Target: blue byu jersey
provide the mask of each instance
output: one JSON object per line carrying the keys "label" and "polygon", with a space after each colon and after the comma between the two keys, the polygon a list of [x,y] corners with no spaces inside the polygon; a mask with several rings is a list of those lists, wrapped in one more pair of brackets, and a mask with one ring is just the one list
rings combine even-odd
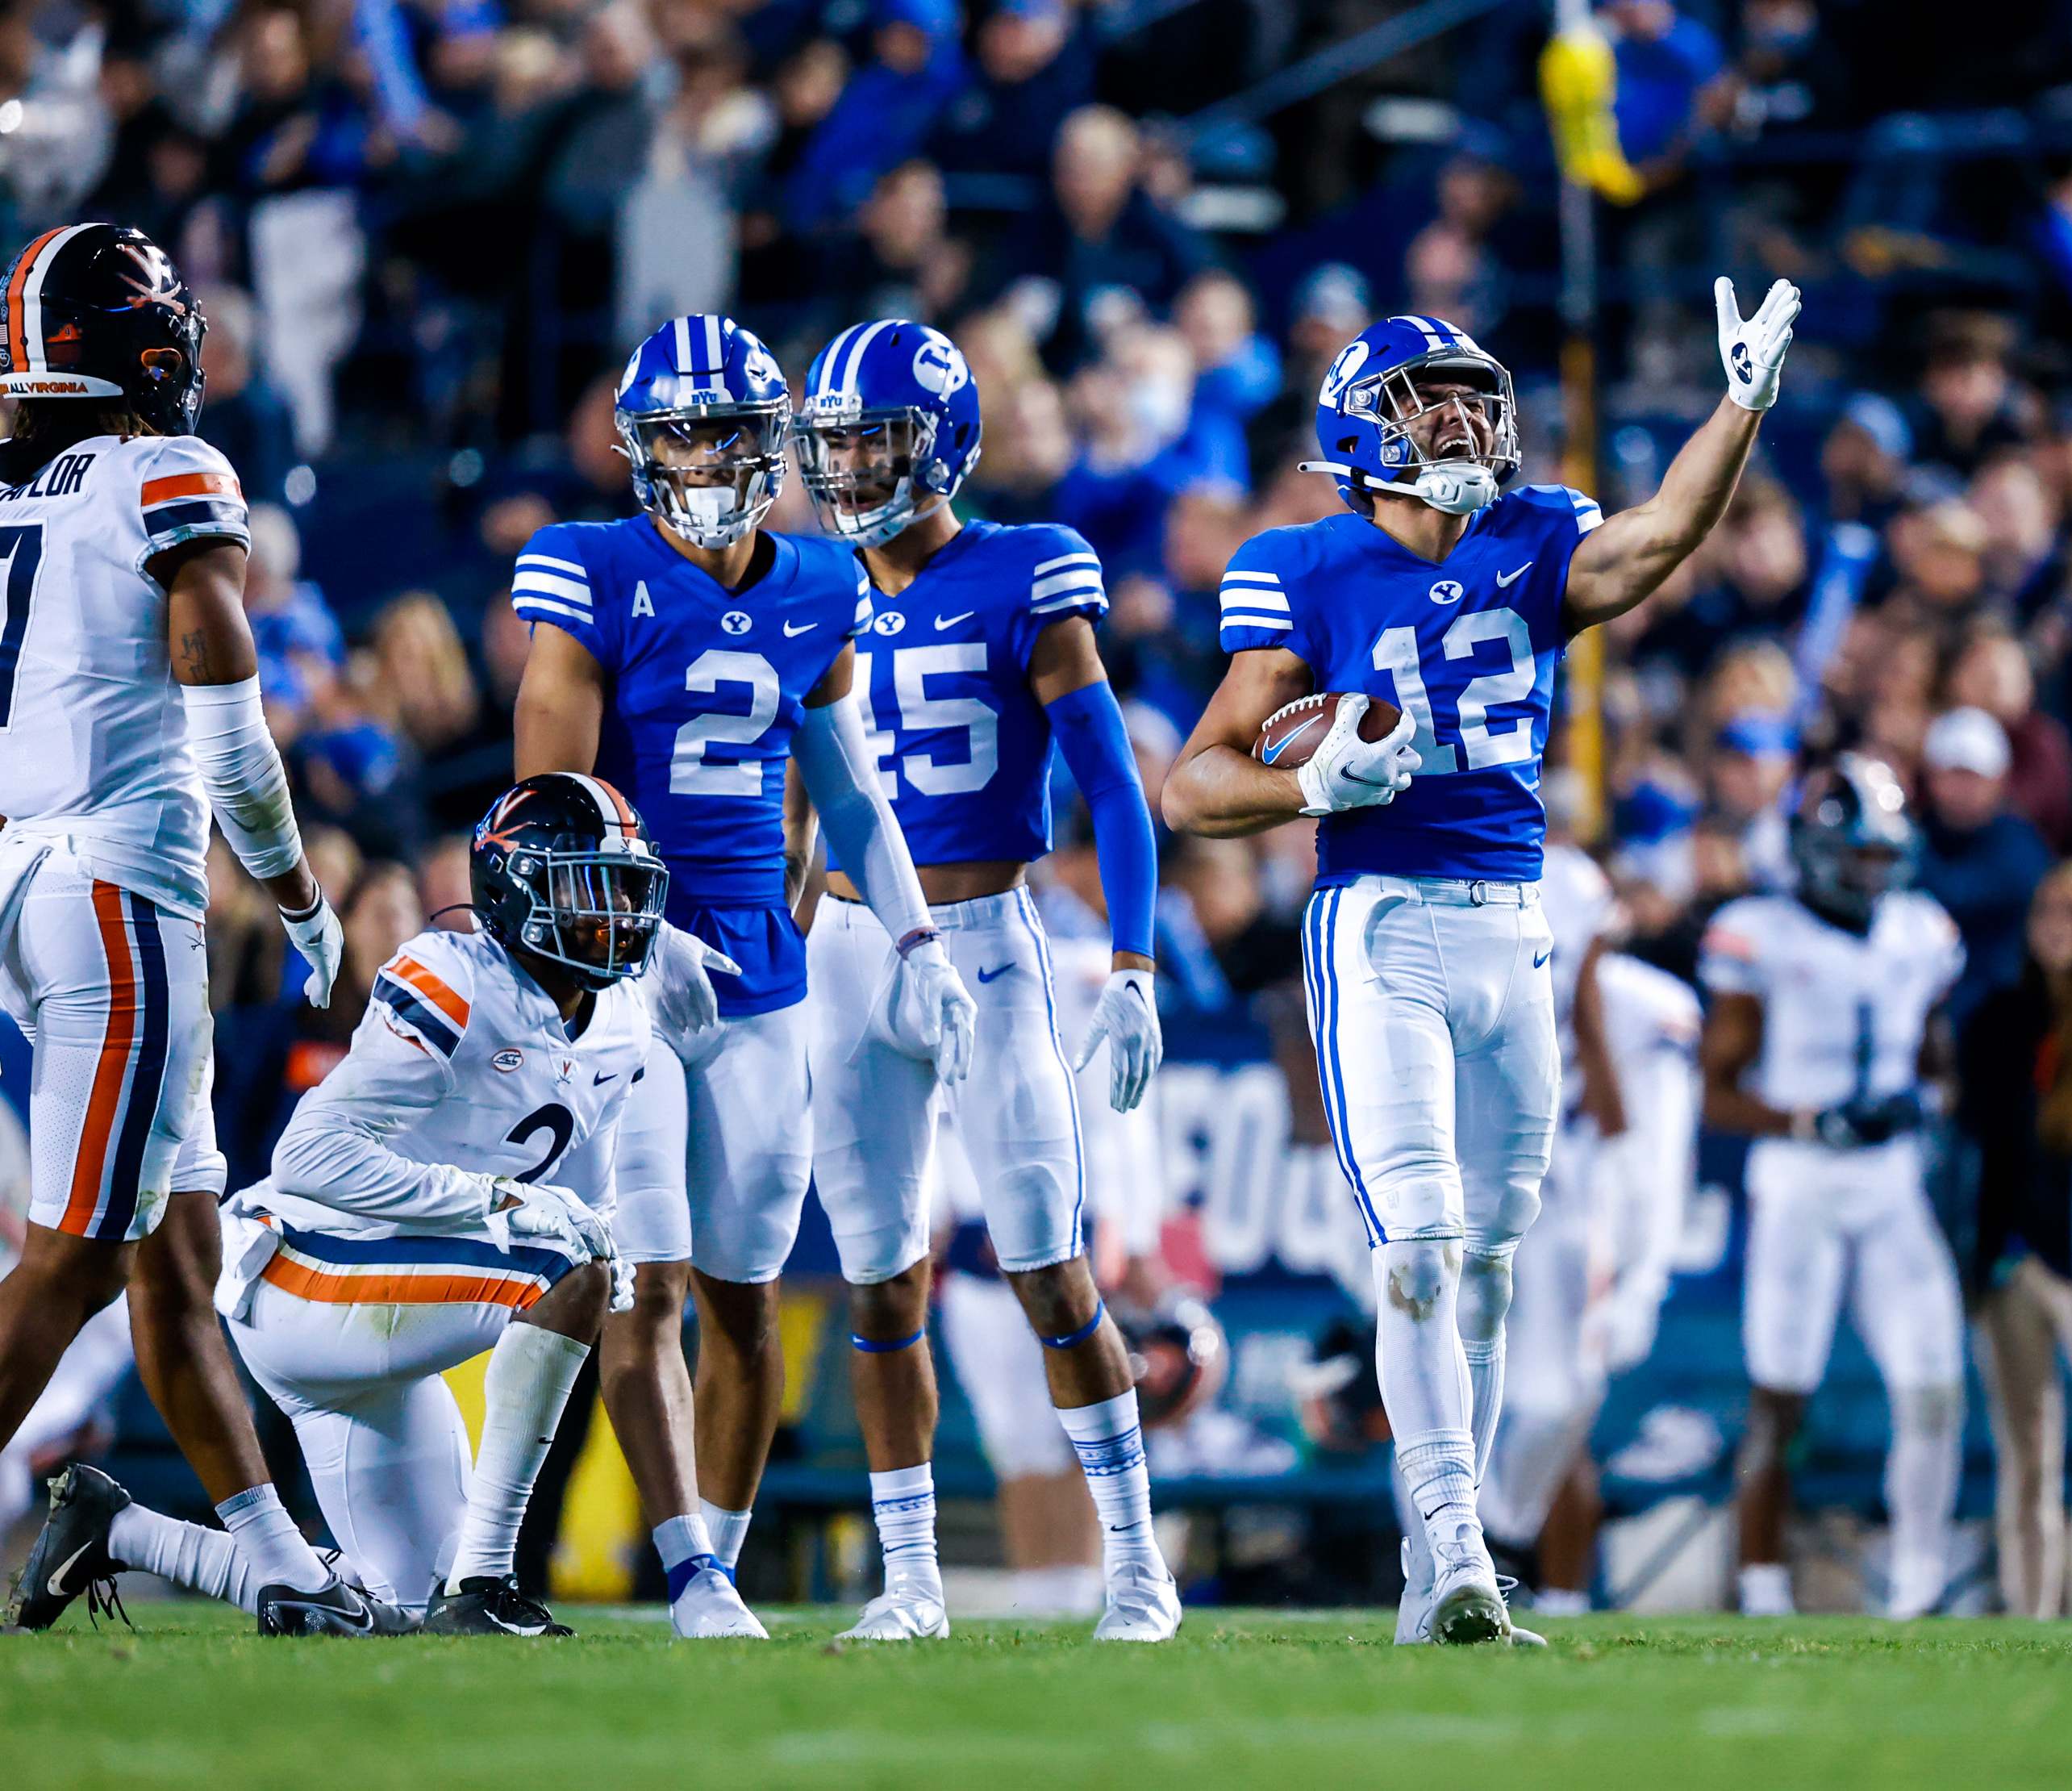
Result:
{"label": "blue byu jersey", "polygon": [[1107,607],[1098,557],[1076,532],[1049,524],[1011,527],[982,521],[966,524],[899,595],[872,591],[870,633],[858,642],[857,683],[876,768],[917,864],[1036,860],[1050,850],[1050,720],[1028,687],[1029,665],[1036,638],[1045,627],[1068,616],[1098,620]]}
{"label": "blue byu jersey", "polygon": [[604,668],[608,684],[595,773],[615,784],[641,815],[672,870],[667,916],[720,948],[743,966],[742,978],[714,977],[723,1014],[751,1014],[790,1005],[805,993],[803,944],[785,905],[782,816],[786,762],[809,694],[871,617],[866,584],[850,549],[835,542],[772,534],[775,560],[761,581],[731,593],[670,546],[645,515],[608,524],[558,524],[537,532],[517,559],[512,606],[527,623],[551,622],[584,645]]}
{"label": "blue byu jersey", "polygon": [[1332,814],[1319,826],[1318,885],[1327,886],[1368,873],[1520,883],[1539,879],[1545,819],[1538,790],[1557,662],[1565,645],[1560,620],[1571,556],[1582,536],[1603,520],[1594,500],[1561,486],[1527,486],[1476,514],[1453,553],[1437,566],[1415,555],[1373,524],[1350,513],[1257,536],[1234,554],[1221,586],[1221,641],[1226,650],[1282,647],[1310,666],[1318,690],[1387,698],[1414,718],[1422,767],[1392,804]]}

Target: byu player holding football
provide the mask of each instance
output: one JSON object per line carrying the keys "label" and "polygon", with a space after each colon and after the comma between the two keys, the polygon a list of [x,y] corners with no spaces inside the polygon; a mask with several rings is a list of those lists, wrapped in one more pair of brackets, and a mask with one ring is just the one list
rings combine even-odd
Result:
{"label": "byu player holding football", "polygon": [[1962,1302],[1951,1253],[1923,1187],[1921,1079],[1933,1014],[1965,963],[1956,925],[1931,896],[1905,888],[1919,845],[1897,782],[1882,762],[1849,754],[1809,779],[1789,836],[1799,877],[1795,894],[1744,897],[1716,912],[1705,938],[1701,974],[1713,997],[1701,1045],[1707,1123],[1753,1138],[1745,1174],[1751,1213],[1744,1291],[1744,1342],[1753,1392],[1740,1458],[1741,1608],[1748,1615],[1789,1615],[1794,1608],[1782,1543],[1789,1501],[1787,1451],[1824,1373],[1843,1298],[1886,1388],[1893,1426],[1883,1489],[1893,1528],[1887,1615],[1918,1618],[1942,1601],[1961,1466],[1964,1374]]}
{"label": "byu player holding football", "polygon": [[1048,773],[1054,738],[1090,805],[1108,914],[1112,966],[1078,1054],[1082,1065],[1107,1040],[1111,1104],[1124,1113],[1140,1103],[1163,1052],[1153,987],[1153,831],[1124,723],[1094,645],[1093,624],[1107,607],[1099,560],[1082,537],[1061,526],[961,524],[949,502],[980,455],[980,406],[963,353],[940,332],[909,320],[882,320],[846,329],[812,363],[798,432],[803,473],[825,528],[858,550],[870,580],[873,621],[854,658],[870,765],[913,852],[932,917],[978,1003],[973,1077],[950,1091],[873,1021],[894,937],[865,905],[853,860],[837,840],[808,949],[814,987],[815,1174],[851,1287],[853,1379],[886,1569],[886,1584],[850,1634],[892,1640],[948,1634],[936,1553],[931,1455],[938,1396],[925,1334],[930,1274],[926,1172],[939,1117],[952,1113],[979,1183],[994,1250],[1044,1351],[1050,1400],[1082,1459],[1102,1521],[1107,1589],[1097,1639],[1164,1640],[1178,1629],[1178,1593],[1152,1534],[1149,1484],[1131,1371],[1121,1335],[1104,1313],[1086,1253],[1084,1168],[1072,1072],[1059,1036],[1051,962],[1025,870],[1051,847]]}
{"label": "byu player holding football", "polygon": [[[1781,280],[1749,321],[1723,278],[1716,290],[1728,398],[1676,457],[1653,499],[1607,521],[1583,495],[1554,486],[1498,495],[1519,457],[1509,374],[1460,332],[1436,319],[1391,317],[1364,331],[1336,360],[1319,394],[1318,439],[1352,514],[1264,533],[1235,554],[1222,586],[1222,639],[1234,662],[1164,789],[1171,825],[1216,836],[1249,835],[1307,813],[1323,817],[1305,945],[1311,1012],[1333,1135],[1374,1246],[1379,1376],[1402,1468],[1422,1518],[1410,1540],[1432,1554],[1430,1605],[1411,1633],[1448,1643],[1513,1638],[1476,1513],[1477,1489],[1499,1411],[1510,1257],[1535,1213],[1556,1114],[1559,1075],[1547,926],[1537,905],[1544,816],[1537,789],[1557,662],[1569,638],[1637,605],[1694,550],[1724,511],[1778,384],[1799,295]],[[1298,766],[1253,758],[1262,724],[1311,692],[1345,693],[1315,750]],[[1371,743],[1358,730],[1369,700],[1387,695],[1403,712],[1395,729]]]}
{"label": "byu player holding football", "polygon": [[[660,971],[696,986],[714,1022],[686,1045],[682,1075],[657,1058],[631,1100],[619,1159],[619,1249],[639,1266],[634,1310],[606,1321],[601,1355],[603,1396],[656,1534],[679,1634],[761,1634],[744,1609],[715,1602],[707,1564],[736,1563],[782,1397],[776,1283],[791,1249],[812,1167],[804,943],[789,909],[783,812],[786,761],[794,758],[840,859],[892,947],[873,987],[873,1027],[932,1079],[960,1080],[970,1065],[973,1004],[951,962],[871,762],[852,687],[858,637],[872,613],[862,574],[846,543],[778,536],[758,526],[782,488],[792,403],[782,370],[758,339],[725,317],[696,315],[663,327],[636,351],[618,386],[615,419],[644,514],[615,524],[554,525],[536,534],[517,560],[513,607],[535,628],[516,716],[519,773],[594,770],[626,791],[652,830],[670,870],[669,921],[656,947]],[[694,1459],[691,1392],[679,1336],[687,1283],[695,1287],[701,1324]]]}

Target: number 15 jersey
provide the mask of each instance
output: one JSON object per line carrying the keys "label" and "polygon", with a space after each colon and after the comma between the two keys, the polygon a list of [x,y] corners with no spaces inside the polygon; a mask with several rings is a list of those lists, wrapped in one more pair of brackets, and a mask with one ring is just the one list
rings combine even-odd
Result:
{"label": "number 15 jersey", "polygon": [[1372,523],[1350,513],[1257,536],[1234,554],[1220,586],[1221,642],[1226,651],[1282,647],[1308,664],[1318,691],[1353,692],[1391,700],[1413,719],[1422,766],[1393,804],[1332,814],[1319,826],[1318,886],[1329,887],[1368,873],[1509,883],[1535,882],[1540,875],[1545,815],[1538,791],[1557,664],[1565,645],[1561,620],[1570,559],[1580,539],[1603,520],[1594,500],[1561,486],[1527,486],[1475,514],[1454,551],[1437,564],[1415,555]]}

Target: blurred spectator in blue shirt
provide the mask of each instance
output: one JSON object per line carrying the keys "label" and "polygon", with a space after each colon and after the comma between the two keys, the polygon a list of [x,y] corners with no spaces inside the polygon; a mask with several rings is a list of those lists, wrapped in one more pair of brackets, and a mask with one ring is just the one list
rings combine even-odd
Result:
{"label": "blurred spectator in blue shirt", "polygon": [[952,100],[936,123],[929,152],[951,179],[957,202],[1033,207],[1040,202],[1053,143],[1065,117],[1093,98],[1095,53],[1091,27],[1078,23],[1061,0],[1002,0],[979,27],[974,45],[978,77]]}
{"label": "blurred spectator in blue shirt", "polygon": [[1241,281],[1226,271],[1214,268],[1190,280],[1174,307],[1174,322],[1193,353],[1196,370],[1193,402],[1198,413],[1228,416],[1243,424],[1265,407],[1281,388],[1282,359],[1269,340],[1258,332],[1251,293]]}
{"label": "blurred spectator in blue shirt", "polygon": [[1931,325],[1919,393],[1911,418],[1917,462],[1946,467],[1957,480],[1969,479],[1993,453],[2021,445],[2025,438],[2016,411],[2018,395],[2008,364],[2016,344],[2015,327],[2003,316],[1982,312],[1952,312],[1938,316]]}
{"label": "blurred spectator in blue shirt", "polygon": [[1852,396],[1822,446],[1821,465],[1829,521],[1856,521],[1880,529],[1896,515],[1903,501],[1913,452],[1912,432],[1899,406],[1879,394],[1864,390]]}
{"label": "blurred spectator in blue shirt", "polygon": [[803,230],[850,215],[862,204],[880,174],[919,151],[940,111],[965,81],[966,68],[958,38],[959,20],[955,0],[879,0],[872,44],[875,59],[853,77],[807,144],[788,181],[785,211],[792,228]]}
{"label": "blurred spectator in blue shirt", "polygon": [[1309,454],[1314,448],[1316,399],[1323,378],[1340,351],[1372,320],[1374,314],[1369,282],[1355,268],[1341,262],[1325,262],[1311,269],[1296,286],[1290,303],[1284,376],[1280,393],[1252,420],[1249,432],[1253,464],[1261,483],[1274,477],[1271,470]]}
{"label": "blurred spectator in blue shirt", "polygon": [[1030,293],[1055,319],[1050,329],[1042,332],[1044,359],[1055,369],[1068,373],[1090,357],[1099,344],[1098,315],[1120,292],[1132,295],[1155,314],[1164,315],[1187,281],[1211,262],[1211,251],[1201,238],[1157,206],[1140,186],[1143,144],[1136,123],[1111,106],[1089,106],[1071,114],[1060,130],[1053,159],[1053,204],[1019,236],[1018,264]]}
{"label": "blurred spectator in blue shirt", "polygon": [[1628,161],[1654,186],[1674,171],[1690,142],[1714,120],[1710,112],[1725,95],[1725,59],[1717,37],[1697,19],[1680,14],[1670,0],[1611,0],[1599,12],[1614,27],[1617,76],[1614,111],[1621,147]]}
{"label": "blurred spectator in blue shirt", "polygon": [[858,218],[857,232],[828,247],[817,290],[818,308],[826,314],[815,335],[830,335],[859,318],[903,317],[939,323],[955,306],[969,279],[971,258],[967,246],[948,235],[943,177],[932,163],[917,157],[882,174]]}
{"label": "blurred spectator in blue shirt", "polygon": [[2000,723],[1981,708],[1959,708],[1937,716],[1927,730],[1921,749],[1927,800],[1919,884],[1942,904],[1958,925],[1967,954],[1966,970],[1949,997],[1953,1024],[1960,1025],[1985,995],[2018,980],[2023,963],[2024,921],[2031,896],[2053,861],[2049,850],[2031,823],[2007,808],[2006,791],[2012,753]]}
{"label": "blurred spectator in blue shirt", "polygon": [[250,509],[251,540],[243,599],[257,651],[261,690],[270,729],[283,745],[294,741],[321,688],[338,674],[344,661],[344,639],[318,586],[299,578],[301,542],[290,513],[275,503],[256,503]]}
{"label": "blurred spectator in blue shirt", "polygon": [[1404,274],[1411,313],[1443,318],[1474,336],[1485,336],[1500,321],[1508,307],[1507,280],[1503,265],[1489,244],[1490,233],[1516,200],[1517,185],[1504,169],[1480,156],[1457,155],[1441,170],[1436,186],[1439,215],[1413,238],[1405,253]]}
{"label": "blurred spectator in blue shirt", "polygon": [[297,462],[292,420],[284,401],[257,361],[260,335],[257,311],[248,294],[235,287],[214,287],[198,294],[208,328],[202,346],[206,398],[196,432],[222,451],[235,467],[248,502],[280,503],[288,472]]}

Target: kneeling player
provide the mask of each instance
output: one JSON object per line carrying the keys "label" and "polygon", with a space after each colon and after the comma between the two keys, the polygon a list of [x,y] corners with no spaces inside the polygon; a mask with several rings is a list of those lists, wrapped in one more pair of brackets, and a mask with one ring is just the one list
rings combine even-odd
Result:
{"label": "kneeling player", "polygon": [[1884,1488],[1893,1527],[1890,1616],[1924,1615],[1941,1601],[1960,1463],[1963,1400],[1962,1317],[1955,1267],[1923,1188],[1918,1079],[1932,1012],[1962,970],[1964,955],[1953,923],[1930,897],[1901,888],[1916,842],[1897,783],[1882,764],[1849,755],[1812,779],[1791,829],[1797,896],[1745,898],[1720,910],[1706,938],[1702,974],[1714,997],[1701,1045],[1707,1124],[1755,1138],[1745,1171],[1750,1209],[1743,1331],[1753,1392],[1741,1461],[1741,1608],[1746,1614],[1788,1614],[1793,1607],[1781,1541],[1790,1492],[1785,1454],[1825,1370],[1842,1298],[1886,1386],[1894,1428]]}
{"label": "kneeling player", "polygon": [[[251,1372],[294,1423],[327,1522],[369,1591],[416,1612],[433,1634],[567,1634],[516,1587],[512,1552],[533,1481],[612,1292],[613,1154],[625,1092],[643,1072],[653,1025],[636,987],[660,924],[668,876],[635,813],[601,781],[558,774],[526,780],[498,802],[475,836],[472,882],[484,933],[421,934],[383,967],[347,1059],[301,1104],[275,1152],[273,1175],[232,1200],[219,1305]],[[259,1609],[261,1627],[309,1633],[352,1626],[320,1598],[252,1588],[224,1537],[140,1509],[105,1475],[76,1467],[60,1490],[38,1556],[90,1551],[78,1580],[136,1567]],[[467,1434],[442,1371],[490,1349],[482,1444],[470,1476]]]}

